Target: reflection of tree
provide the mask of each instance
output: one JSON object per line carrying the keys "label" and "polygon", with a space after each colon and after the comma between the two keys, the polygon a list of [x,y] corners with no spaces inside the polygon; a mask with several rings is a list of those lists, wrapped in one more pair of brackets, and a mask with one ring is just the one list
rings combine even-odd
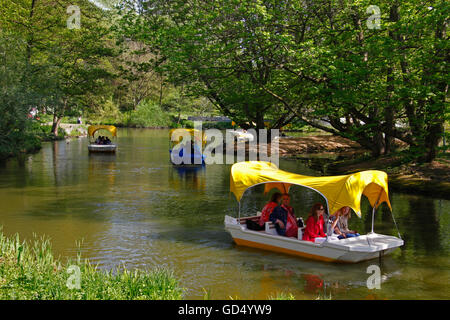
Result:
{"label": "reflection of tree", "polygon": [[427,253],[440,251],[441,249],[439,229],[439,222],[436,215],[436,210],[434,200],[421,197],[411,197],[409,200],[409,215],[404,226],[406,230],[405,234],[407,238],[405,242],[408,246],[412,243],[415,249],[424,249]]}
{"label": "reflection of tree", "polygon": [[52,144],[52,152],[53,168],[54,182],[57,187],[58,184],[58,159],[59,147],[60,143],[57,141],[53,141]]}

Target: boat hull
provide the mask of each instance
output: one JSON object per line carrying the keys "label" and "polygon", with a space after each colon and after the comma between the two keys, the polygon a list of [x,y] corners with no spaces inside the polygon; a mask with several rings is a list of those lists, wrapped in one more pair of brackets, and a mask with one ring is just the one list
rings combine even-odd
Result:
{"label": "boat hull", "polygon": [[396,237],[377,234],[372,234],[340,240],[329,240],[319,244],[308,241],[304,241],[292,238],[269,234],[263,231],[256,231],[248,230],[245,225],[239,224],[235,218],[225,216],[225,228],[231,235],[235,243],[238,245],[256,248],[276,252],[283,253],[326,262],[332,262],[355,263],[368,260],[375,259],[390,253],[397,248],[403,245],[403,240]]}
{"label": "boat hull", "polygon": [[116,151],[117,147],[115,144],[107,145],[101,145],[90,144],[88,147],[89,152],[94,152],[109,153],[113,153]]}

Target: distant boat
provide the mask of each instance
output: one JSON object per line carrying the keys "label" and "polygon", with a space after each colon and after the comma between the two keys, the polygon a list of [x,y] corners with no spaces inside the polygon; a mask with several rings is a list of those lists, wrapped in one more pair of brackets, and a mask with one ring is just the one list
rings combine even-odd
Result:
{"label": "distant boat", "polygon": [[238,141],[248,141],[252,142],[254,139],[254,138],[253,134],[250,133],[245,130],[236,130],[230,132],[235,136]]}
{"label": "distant boat", "polygon": [[[237,218],[225,215],[225,228],[231,235],[235,243],[239,245],[294,255],[321,261],[354,263],[377,258],[388,254],[405,243],[401,238],[393,236],[374,233],[373,228],[375,210],[383,201],[391,208],[388,195],[387,176],[385,172],[374,170],[364,171],[348,175],[315,177],[304,176],[280,170],[273,163],[258,161],[247,161],[234,164],[231,169],[230,189],[236,197],[239,203],[239,214]],[[257,231],[247,229],[246,220],[250,219],[256,222],[259,218],[258,214],[250,217],[240,218],[240,201],[245,192],[250,188],[264,183],[266,193],[274,187],[287,194],[291,185],[299,185],[315,191],[322,195],[327,203],[327,209],[332,213],[345,206],[349,206],[360,216],[360,204],[361,196],[365,195],[373,208],[372,217],[372,231],[365,235],[339,240],[336,235],[328,233],[326,238],[316,238],[314,242],[302,240],[301,236],[303,228],[298,229],[299,238],[280,236],[271,222],[266,222],[265,230]]]}
{"label": "distant boat", "polygon": [[92,125],[88,127],[88,133],[89,141],[88,148],[89,152],[114,153],[117,148],[117,144],[111,142],[107,143],[99,141],[99,137],[94,141],[94,136],[97,131],[101,130],[105,130],[110,132],[113,138],[117,138],[117,127],[110,125]]}

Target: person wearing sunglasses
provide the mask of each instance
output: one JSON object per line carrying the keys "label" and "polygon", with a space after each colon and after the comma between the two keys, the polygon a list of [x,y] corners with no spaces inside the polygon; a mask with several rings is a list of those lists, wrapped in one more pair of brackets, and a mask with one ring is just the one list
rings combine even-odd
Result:
{"label": "person wearing sunglasses", "polygon": [[315,238],[322,237],[326,237],[324,230],[324,220],[323,216],[324,212],[324,207],[321,203],[317,203],[312,206],[308,219],[306,221],[306,227],[303,233],[302,240],[314,242]]}

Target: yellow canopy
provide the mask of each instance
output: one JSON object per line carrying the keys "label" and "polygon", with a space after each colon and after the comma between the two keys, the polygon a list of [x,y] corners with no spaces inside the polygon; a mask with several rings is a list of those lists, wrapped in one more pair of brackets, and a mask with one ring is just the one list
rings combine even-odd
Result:
{"label": "yellow canopy", "polygon": [[88,127],[88,135],[93,137],[96,131],[100,130],[101,129],[107,130],[111,133],[113,137],[116,137],[117,133],[117,129],[115,126],[109,125],[92,125]]}
{"label": "yellow canopy", "polygon": [[[207,141],[206,139],[207,137],[204,131],[200,131],[196,129],[177,128],[173,129],[172,128],[169,132],[169,137],[171,138],[172,135],[175,130],[184,130],[190,134],[193,139],[197,136],[194,134],[200,135],[201,133],[202,137],[202,146],[204,146],[205,145]],[[180,135],[178,142],[173,142],[174,144],[175,145],[181,142],[182,138]]]}
{"label": "yellow canopy", "polygon": [[360,206],[361,196],[365,195],[368,199],[372,207],[377,207],[384,202],[392,209],[389,201],[388,192],[388,181],[387,174],[382,171],[372,170],[364,171],[348,175],[315,177],[305,176],[280,170],[276,165],[269,162],[257,161],[238,162],[231,167],[230,188],[239,202],[246,189],[259,184],[266,184],[265,188],[265,192],[269,191],[273,188],[277,188],[283,192],[288,192],[291,185],[298,185],[310,188],[316,191],[326,198],[328,206],[329,213],[332,214],[341,208],[347,206],[351,207],[358,216],[361,217]]}

